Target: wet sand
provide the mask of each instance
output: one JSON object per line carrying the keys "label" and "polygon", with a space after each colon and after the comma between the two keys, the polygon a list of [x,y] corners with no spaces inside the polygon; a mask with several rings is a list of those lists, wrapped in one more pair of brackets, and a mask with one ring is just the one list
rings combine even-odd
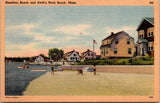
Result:
{"label": "wet sand", "polygon": [[84,72],[84,75],[77,75],[77,71],[64,71],[62,72],[55,72],[55,75],[51,75],[51,73],[49,72],[30,82],[29,86],[25,89],[27,90],[22,93],[25,95],[40,95],[44,96],[51,95],[55,96],[62,95],[68,96],[73,95],[71,96],[77,95],[81,95],[85,96],[90,95],[97,95],[95,96],[102,95],[114,95],[118,96],[141,95],[147,95],[152,96],[153,94],[153,80],[154,78],[153,74],[137,74],[117,73],[107,73],[97,72],[97,75],[93,75],[93,73],[91,72]]}

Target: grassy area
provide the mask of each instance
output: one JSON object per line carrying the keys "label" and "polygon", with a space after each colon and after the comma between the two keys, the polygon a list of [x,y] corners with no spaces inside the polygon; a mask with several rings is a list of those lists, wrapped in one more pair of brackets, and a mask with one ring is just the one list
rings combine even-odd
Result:
{"label": "grassy area", "polygon": [[76,65],[94,65],[92,64],[101,65],[153,65],[154,63],[154,58],[150,58],[150,57],[145,56],[143,57],[138,58],[124,59],[112,59],[98,60],[89,60],[81,62],[78,62],[74,64]]}
{"label": "grassy area", "polygon": [[46,74],[32,81],[31,81],[29,85],[24,93],[24,95],[47,95],[45,96],[51,95],[49,96],[54,95],[54,96],[59,95],[63,95],[68,96],[73,95],[71,96],[78,95],[84,95],[82,96],[93,95],[102,96],[106,95],[113,96],[111,95],[122,96],[142,96],[147,95],[151,96],[153,95],[154,83],[154,79],[153,74],[134,74],[114,73],[102,73],[98,72],[97,75],[93,75],[93,73],[91,72],[84,72],[84,75],[77,75],[77,72],[71,71],[64,71],[62,72],[56,72],[55,75],[51,75],[50,73],[46,73]]}

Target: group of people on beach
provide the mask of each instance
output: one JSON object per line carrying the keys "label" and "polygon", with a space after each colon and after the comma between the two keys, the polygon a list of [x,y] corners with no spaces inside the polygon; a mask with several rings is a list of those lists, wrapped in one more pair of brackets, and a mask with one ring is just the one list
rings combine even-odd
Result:
{"label": "group of people on beach", "polygon": [[[54,75],[54,66],[55,65],[51,64],[51,75]],[[96,74],[96,66],[97,65],[93,64],[93,72],[95,76]],[[79,76],[79,74],[83,75],[83,69],[77,69],[78,73]]]}

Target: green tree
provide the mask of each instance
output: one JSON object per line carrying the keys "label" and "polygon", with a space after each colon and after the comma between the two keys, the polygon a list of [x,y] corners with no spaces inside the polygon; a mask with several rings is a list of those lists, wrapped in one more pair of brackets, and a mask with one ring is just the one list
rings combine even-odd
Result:
{"label": "green tree", "polygon": [[49,52],[48,55],[51,59],[56,61],[60,58],[61,59],[64,54],[64,51],[60,49],[55,48],[51,48],[50,50],[49,48]]}

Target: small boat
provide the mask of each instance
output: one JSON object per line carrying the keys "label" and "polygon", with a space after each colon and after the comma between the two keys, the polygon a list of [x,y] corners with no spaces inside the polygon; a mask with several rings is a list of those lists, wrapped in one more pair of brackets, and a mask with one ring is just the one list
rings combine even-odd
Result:
{"label": "small boat", "polygon": [[42,68],[44,69],[31,69],[31,71],[47,71],[47,68]]}
{"label": "small boat", "polygon": [[29,64],[22,64],[18,66],[18,68],[29,69]]}
{"label": "small boat", "polygon": [[22,66],[18,66],[18,68],[25,68]]}

